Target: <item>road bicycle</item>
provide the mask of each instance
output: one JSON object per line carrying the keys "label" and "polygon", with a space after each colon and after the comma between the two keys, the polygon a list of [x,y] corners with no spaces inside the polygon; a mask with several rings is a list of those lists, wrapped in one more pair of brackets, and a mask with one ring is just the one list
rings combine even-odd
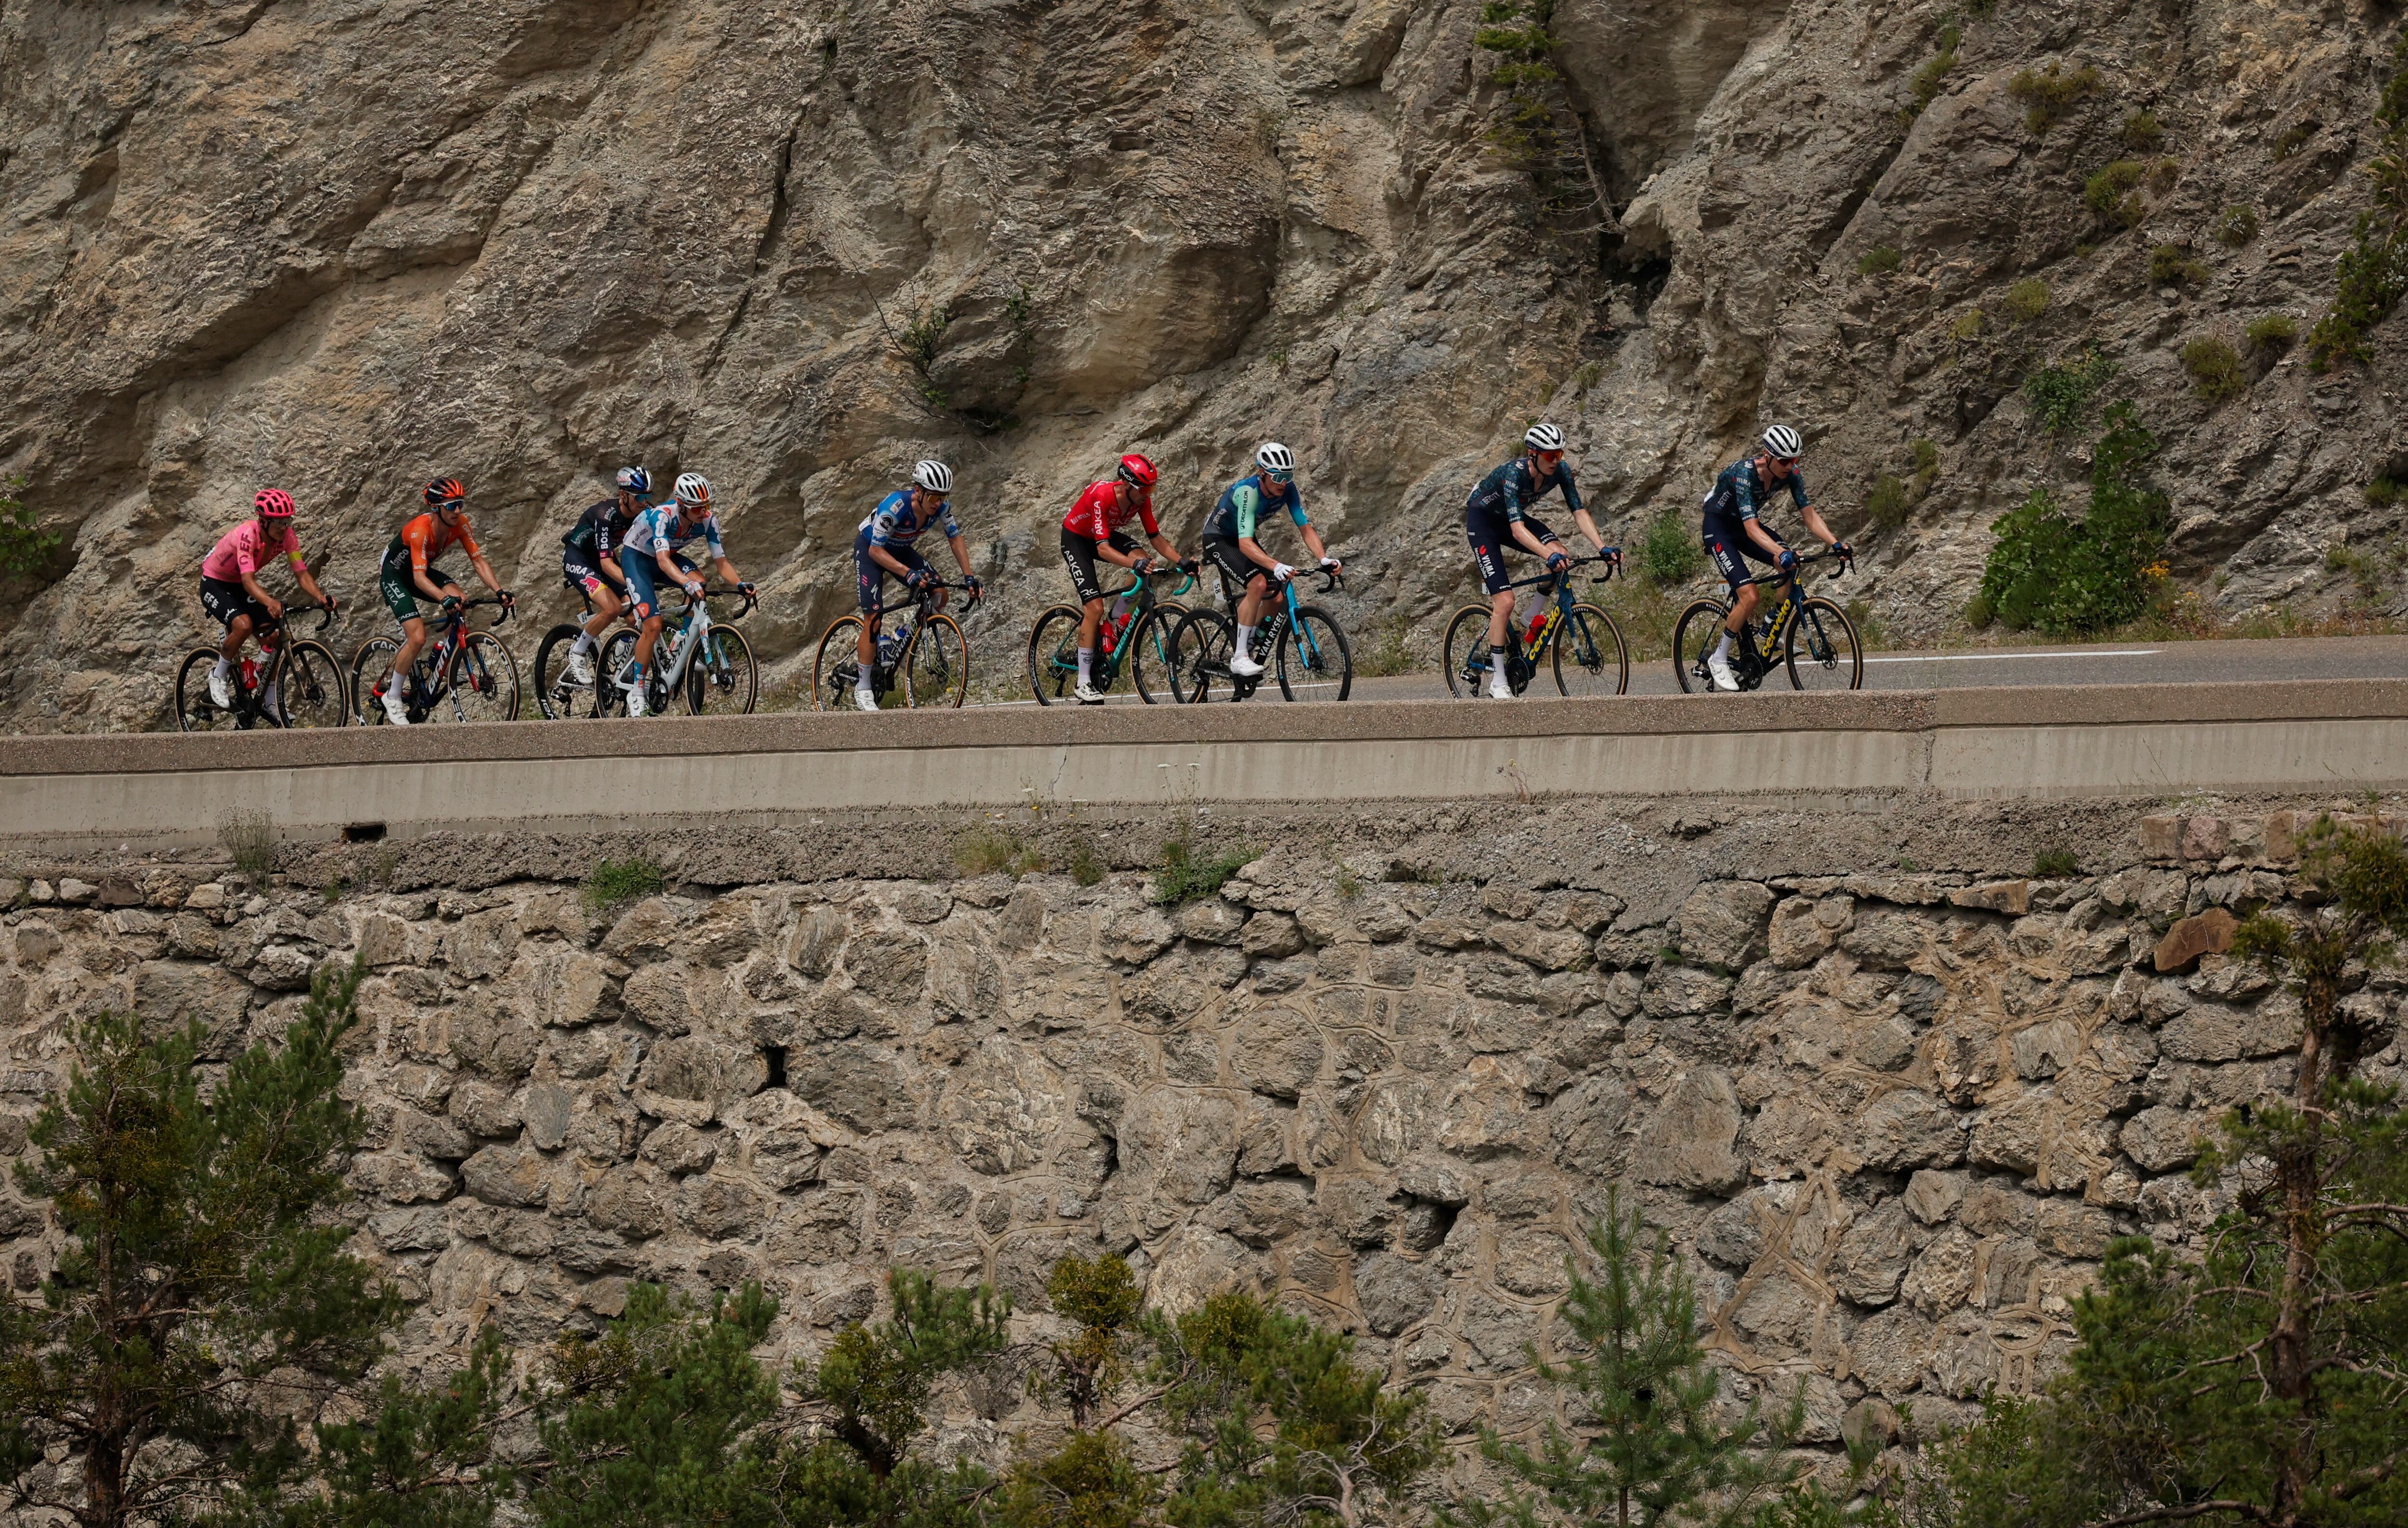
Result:
{"label": "road bicycle", "polygon": [[[195,647],[180,662],[175,686],[177,723],[181,732],[250,730],[256,722],[281,728],[340,727],[351,719],[341,667],[335,654],[322,643],[307,638],[289,638],[269,649],[264,641],[261,658],[242,657],[229,678],[235,705],[219,708],[210,698],[208,680],[222,653],[217,647]],[[333,611],[314,602],[289,602],[285,610],[320,609],[322,615],[313,631],[324,631],[334,619]],[[255,635],[265,639],[284,628],[280,619],[255,630]]]}
{"label": "road bicycle", "polygon": [[[665,714],[671,698],[681,694],[689,714],[751,714],[757,699],[758,671],[748,639],[735,626],[715,624],[709,612],[708,599],[720,594],[738,594],[743,602],[736,620],[754,609],[758,595],[732,586],[706,587],[700,597],[677,588],[686,604],[674,632],[666,629],[654,642],[653,660],[644,675],[646,707],[650,715]],[[626,715],[627,670],[633,664],[638,634],[633,629],[614,631],[602,644],[595,679],[595,716]]]}
{"label": "road bicycle", "polygon": [[[1629,651],[1617,622],[1600,607],[1572,598],[1573,569],[1601,564],[1605,572],[1590,580],[1593,587],[1606,583],[1623,565],[1618,546],[1595,556],[1572,559],[1567,567],[1510,584],[1508,588],[1536,587],[1548,603],[1525,627],[1518,620],[1509,621],[1505,673],[1513,694],[1521,696],[1536,679],[1541,664],[1550,664],[1559,693],[1570,698],[1617,695],[1628,692]],[[1457,698],[1478,698],[1489,678],[1488,632],[1492,610],[1487,604],[1467,604],[1451,619],[1441,649],[1441,661],[1451,693]]]}
{"label": "road bicycle", "polygon": [[[590,678],[582,682],[570,678],[567,657],[582,629],[581,621],[560,622],[547,632],[538,649],[533,665],[534,693],[540,717],[554,720],[599,716],[598,693]],[[633,628],[632,603],[624,602],[615,627]],[[591,594],[581,592],[585,618],[590,619],[595,611]],[[602,643],[597,639],[593,650],[597,651]]]}
{"label": "road bicycle", "polygon": [[[1282,694],[1287,701],[1345,701],[1351,691],[1353,673],[1350,645],[1335,618],[1320,607],[1299,604],[1293,578],[1273,581],[1282,598],[1256,632],[1252,648],[1258,663],[1268,653],[1267,672],[1275,673]],[[1228,666],[1235,640],[1234,613],[1242,592],[1223,573],[1221,587],[1230,613],[1206,607],[1189,611],[1172,631],[1170,679],[1174,694],[1182,703],[1204,703],[1217,693],[1243,701],[1263,682],[1264,675],[1238,676]],[[1297,570],[1317,572],[1322,580],[1318,593],[1327,594],[1343,586],[1333,570]]]}
{"label": "road bicycle", "polygon": [[[520,699],[520,677],[515,659],[506,645],[489,631],[467,631],[467,611],[482,606],[501,607],[495,626],[507,622],[513,611],[499,596],[479,596],[439,612],[429,622],[435,634],[413,664],[405,693],[405,714],[412,724],[436,720],[447,700],[451,716],[459,721],[505,721],[516,719]],[[351,691],[355,714],[362,725],[381,725],[389,720],[382,702],[401,639],[381,635],[362,643],[351,663]]]}
{"label": "road bicycle", "polygon": [[[1170,635],[1189,611],[1176,600],[1196,586],[1196,575],[1179,567],[1158,564],[1130,584],[1107,593],[1112,602],[1134,592],[1134,607],[1117,623],[1107,611],[1092,664],[1091,682],[1096,691],[1109,693],[1125,665],[1141,700],[1151,705],[1168,692],[1166,682],[1171,671]],[[1052,705],[1073,693],[1078,679],[1077,647],[1082,613],[1081,607],[1065,604],[1047,608],[1033,623],[1027,648],[1027,675],[1039,705]],[[1184,575],[1168,598],[1157,598],[1153,584],[1175,572]]]}
{"label": "road bicycle", "polygon": [[[1803,573],[1813,564],[1837,558],[1841,565],[1831,576],[1842,577],[1853,566],[1853,555],[1828,550],[1800,559],[1791,572],[1770,571],[1747,581],[1755,586],[1790,581],[1782,602],[1761,623],[1750,621],[1733,642],[1729,664],[1742,692],[1756,690],[1774,670],[1785,668],[1793,689],[1861,689],[1863,681],[1863,656],[1857,632],[1842,607],[1826,598],[1805,596]],[[1681,690],[1691,693],[1714,691],[1707,659],[1721,640],[1729,607],[1722,601],[1701,598],[1686,607],[1675,626],[1673,663]]]}
{"label": "road bicycle", "polygon": [[[877,635],[870,687],[881,709],[887,695],[899,690],[906,707],[959,707],[966,699],[970,666],[967,640],[956,619],[936,608],[940,591],[966,591],[964,617],[978,607],[983,590],[966,581],[951,582],[931,577],[901,602],[879,605],[867,615],[874,633],[884,614],[902,609],[910,612],[895,630]],[[865,617],[855,614],[838,618],[823,635],[814,663],[812,697],[815,710],[857,709],[858,641]]]}

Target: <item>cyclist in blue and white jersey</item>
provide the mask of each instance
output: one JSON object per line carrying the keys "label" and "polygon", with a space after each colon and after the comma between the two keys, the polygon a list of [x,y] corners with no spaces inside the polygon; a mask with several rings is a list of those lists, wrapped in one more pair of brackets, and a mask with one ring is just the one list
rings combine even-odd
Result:
{"label": "cyclist in blue and white jersey", "polygon": [[751,591],[725,554],[719,523],[710,509],[711,487],[700,474],[685,473],[674,481],[672,502],[640,510],[629,526],[619,549],[620,565],[626,578],[633,613],[640,624],[634,660],[624,681],[630,717],[645,715],[643,676],[665,621],[656,598],[656,578],[666,578],[698,598],[705,585],[693,562],[680,553],[696,540],[705,542],[722,578],[749,594]]}
{"label": "cyclist in blue and white jersey", "polygon": [[1557,427],[1542,421],[1525,434],[1526,452],[1492,470],[1470,493],[1466,507],[1467,535],[1491,604],[1488,637],[1491,698],[1514,698],[1506,669],[1506,648],[1514,600],[1501,553],[1508,543],[1542,558],[1551,571],[1562,571],[1571,562],[1559,538],[1545,522],[1526,512],[1538,499],[1559,488],[1582,532],[1602,556],[1607,548],[1580,495],[1565,455],[1565,438]]}
{"label": "cyclist in blue and white jersey", "polygon": [[1255,452],[1256,473],[1226,487],[1204,525],[1202,549],[1231,589],[1241,591],[1229,667],[1233,673],[1249,678],[1262,674],[1264,665],[1250,655],[1250,643],[1270,600],[1270,580],[1285,583],[1297,571],[1263,550],[1258,532],[1275,509],[1283,509],[1322,567],[1336,573],[1342,564],[1328,554],[1318,534],[1308,522],[1295,477],[1293,454],[1282,444],[1267,441]]}
{"label": "cyclist in blue and white jersey", "polygon": [[[1707,663],[1715,688],[1734,692],[1740,687],[1729,662],[1732,644],[1760,605],[1760,588],[1752,582],[1746,559],[1777,566],[1785,574],[1796,567],[1798,554],[1759,519],[1759,510],[1784,488],[1809,531],[1822,542],[1843,552],[1847,550],[1813,504],[1799,469],[1803,441],[1795,428],[1776,423],[1766,431],[1758,450],[1723,469],[1704,501],[1701,531],[1705,550],[1733,595],[1722,635]],[[1785,593],[1795,581],[1793,578],[1778,585]]]}
{"label": "cyclist in blue and white jersey", "polygon": [[[968,545],[948,501],[953,477],[946,464],[925,459],[914,466],[912,486],[891,493],[860,524],[853,548],[861,620],[857,651],[856,704],[865,712],[878,708],[872,679],[876,654],[877,615],[886,577],[899,578],[915,590],[935,578],[935,571],[912,545],[928,528],[940,525],[967,582],[975,593],[981,582],[972,572]],[[943,609],[948,592],[939,588],[933,602],[936,609]]]}

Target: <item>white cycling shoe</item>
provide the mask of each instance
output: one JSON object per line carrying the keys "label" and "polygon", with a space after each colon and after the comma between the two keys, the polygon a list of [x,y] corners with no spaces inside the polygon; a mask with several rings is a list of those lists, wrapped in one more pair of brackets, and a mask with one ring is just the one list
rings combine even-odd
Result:
{"label": "white cycling shoe", "polygon": [[1497,700],[1512,700],[1517,698],[1502,668],[1497,667],[1492,669],[1488,692],[1490,698]]}
{"label": "white cycling shoe", "polygon": [[1105,704],[1105,697],[1103,693],[1094,688],[1091,683],[1082,680],[1078,683],[1074,691],[1074,697],[1078,704],[1085,706]]}
{"label": "white cycling shoe", "polygon": [[1710,655],[1706,664],[1714,688],[1719,691],[1735,692],[1741,688],[1727,659],[1718,656]]}
{"label": "white cycling shoe", "polygon": [[1235,676],[1251,678],[1260,677],[1265,671],[1264,665],[1242,653],[1232,654],[1228,665],[1229,671]]}
{"label": "white cycling shoe", "polygon": [[208,689],[210,701],[219,710],[231,710],[234,706],[229,674],[212,671],[208,678]]}
{"label": "white cycling shoe", "polygon": [[588,654],[572,650],[566,659],[565,667],[565,677],[570,683],[580,686],[592,684],[594,676],[590,659]]}
{"label": "white cycling shoe", "polygon": [[867,712],[878,712],[881,708],[877,694],[871,690],[857,687],[854,692],[854,699],[857,709]]}
{"label": "white cycling shoe", "polygon": [[381,696],[382,704],[388,720],[392,724],[405,726],[411,724],[401,698],[397,682],[389,681]]}
{"label": "white cycling shoe", "polygon": [[638,683],[628,688],[626,692],[626,711],[629,718],[643,718],[649,714],[642,684]]}

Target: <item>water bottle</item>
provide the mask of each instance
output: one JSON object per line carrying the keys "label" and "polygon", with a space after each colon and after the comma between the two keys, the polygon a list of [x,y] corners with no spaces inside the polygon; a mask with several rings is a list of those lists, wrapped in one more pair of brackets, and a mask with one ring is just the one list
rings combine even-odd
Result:
{"label": "water bottle", "polygon": [[886,664],[892,664],[898,655],[902,645],[903,634],[897,630],[882,635],[878,642],[877,650],[880,663]]}
{"label": "water bottle", "polygon": [[1526,646],[1535,646],[1547,621],[1547,612],[1542,609],[1531,621],[1524,639]]}
{"label": "water bottle", "polygon": [[247,656],[241,660],[240,670],[242,687],[247,692],[256,692],[259,681],[257,661]]}

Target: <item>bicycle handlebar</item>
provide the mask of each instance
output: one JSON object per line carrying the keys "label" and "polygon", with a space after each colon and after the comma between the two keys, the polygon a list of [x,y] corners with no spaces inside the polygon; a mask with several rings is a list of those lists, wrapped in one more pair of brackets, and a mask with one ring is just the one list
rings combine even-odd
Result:
{"label": "bicycle handlebar", "polygon": [[[706,599],[722,595],[734,594],[743,599],[744,607],[739,615],[748,613],[758,605],[758,590],[748,593],[739,586],[723,585],[712,587],[706,580],[701,597]],[[684,598],[687,608],[691,608],[697,598],[680,584],[678,591]]]}
{"label": "bicycle handlebar", "polygon": [[1831,575],[1834,578],[1842,577],[1851,570],[1855,560],[1853,550],[1843,553],[1834,548],[1828,548],[1822,551],[1799,557],[1794,567],[1786,570],[1776,568],[1770,572],[1746,580],[1746,585],[1757,585],[1785,581],[1799,570],[1814,564],[1837,558],[1842,565]]}

